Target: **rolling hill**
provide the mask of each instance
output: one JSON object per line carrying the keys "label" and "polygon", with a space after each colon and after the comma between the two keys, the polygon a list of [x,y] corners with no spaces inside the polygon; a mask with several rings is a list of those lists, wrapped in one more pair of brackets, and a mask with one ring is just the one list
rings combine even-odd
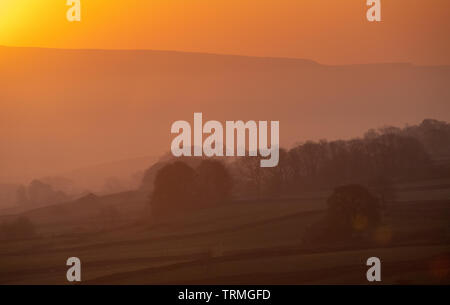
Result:
{"label": "rolling hill", "polygon": [[332,139],[359,136],[362,130],[387,124],[402,125],[408,123],[419,123],[425,116],[449,121],[450,66],[419,66],[403,63],[333,66],[323,65],[309,60],[282,58],[266,58],[162,51],[104,50],[74,50],[0,47],[0,100],[2,104],[0,138],[1,171],[0,181],[13,182],[66,172],[89,165],[150,155],[157,156],[169,151],[171,138],[170,127],[175,120],[192,120],[193,112],[202,112],[205,120],[279,120],[281,143],[285,147],[302,140],[324,138]]}

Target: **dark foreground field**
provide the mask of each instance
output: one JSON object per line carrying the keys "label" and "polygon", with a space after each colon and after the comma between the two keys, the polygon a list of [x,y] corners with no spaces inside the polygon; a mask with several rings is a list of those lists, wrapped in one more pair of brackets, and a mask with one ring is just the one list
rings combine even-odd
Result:
{"label": "dark foreground field", "polygon": [[[386,210],[382,226],[362,243],[354,244],[334,242],[318,244],[304,242],[310,227],[325,215],[325,194],[315,194],[303,199],[236,202],[222,207],[202,210],[186,215],[178,215],[156,222],[150,222],[145,215],[146,198],[134,193],[126,193],[105,197],[93,197],[61,205],[32,210],[24,214],[38,226],[38,237],[25,240],[8,240],[0,242],[0,284],[66,284],[67,258],[74,256],[80,258],[82,263],[82,283],[90,284],[366,284],[366,259],[375,255],[382,260],[382,284],[450,284],[450,190],[445,180],[400,186],[398,200],[389,204]],[[17,216],[1,216],[5,219]]]}

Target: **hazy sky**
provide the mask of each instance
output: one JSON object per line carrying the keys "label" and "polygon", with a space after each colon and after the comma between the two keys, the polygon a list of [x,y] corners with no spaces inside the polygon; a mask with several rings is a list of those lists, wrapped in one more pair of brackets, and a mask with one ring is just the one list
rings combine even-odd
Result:
{"label": "hazy sky", "polygon": [[[405,123],[418,123],[426,117],[448,120],[448,68],[386,67],[316,67],[310,71],[297,62],[153,52],[85,52],[0,48],[0,180],[13,181],[61,172],[98,163],[150,155],[157,156],[169,149],[170,125],[174,120],[189,119],[194,111],[203,111],[212,119],[231,120],[247,114],[246,119],[282,119],[282,145],[295,140],[358,136],[368,128],[391,124],[401,126]],[[171,50],[245,55],[306,58],[325,64],[345,64],[391,62],[409,62],[421,65],[450,65],[450,0],[381,0],[382,23],[371,23],[366,20],[367,0],[81,0],[82,22],[68,22],[66,0],[0,0],[0,46],[34,46],[54,48],[140,49]],[[239,105],[239,115],[231,105]]]}
{"label": "hazy sky", "polygon": [[366,0],[153,0],[82,0],[82,22],[69,23],[66,19],[66,0],[0,0],[0,45],[15,46],[35,46],[68,48],[159,49],[249,55],[307,58],[328,64],[380,62],[412,62],[418,64],[450,64],[450,43],[448,38],[450,30],[450,0],[382,0],[382,23],[369,23],[366,19]]}

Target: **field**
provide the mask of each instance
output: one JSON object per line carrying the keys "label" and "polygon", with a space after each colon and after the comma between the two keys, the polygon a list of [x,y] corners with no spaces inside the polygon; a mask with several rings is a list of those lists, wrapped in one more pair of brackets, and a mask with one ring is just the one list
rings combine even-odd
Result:
{"label": "field", "polygon": [[[0,284],[66,284],[67,258],[74,256],[80,258],[82,263],[82,283],[89,284],[313,284],[366,284],[367,258],[377,256],[382,260],[382,284],[450,283],[450,191],[442,180],[399,186],[398,200],[389,204],[386,210],[382,226],[370,238],[371,242],[356,245],[342,243],[310,244],[303,241],[310,227],[324,216],[326,193],[316,194],[316,197],[306,198],[233,202],[225,206],[200,210],[152,222],[146,215],[146,198],[138,193],[132,192],[102,197],[90,196],[75,202],[28,211],[23,214],[36,223],[39,229],[38,237],[25,240],[9,240],[0,242]],[[432,200],[410,200],[418,192]],[[2,219],[18,217],[3,215]]]}

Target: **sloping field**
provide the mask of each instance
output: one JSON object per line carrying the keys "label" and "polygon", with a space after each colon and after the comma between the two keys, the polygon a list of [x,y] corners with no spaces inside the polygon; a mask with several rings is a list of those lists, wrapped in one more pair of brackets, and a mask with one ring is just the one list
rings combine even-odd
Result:
{"label": "sloping field", "polygon": [[19,241],[8,241],[0,243],[0,283],[37,283],[66,284],[66,259],[75,255],[82,260],[82,282],[95,284],[116,283],[149,284],[180,283],[365,283],[365,260],[371,256],[379,256],[383,263],[383,276],[386,283],[442,282],[448,280],[448,273],[441,273],[449,269],[450,237],[450,201],[438,201],[395,202],[389,207],[383,227],[384,238],[377,247],[351,247],[347,245],[314,246],[303,244],[302,240],[309,227],[323,217],[325,202],[310,200],[285,200],[237,203],[217,208],[201,210],[188,215],[178,215],[156,222],[142,221],[95,233],[66,234]]}

